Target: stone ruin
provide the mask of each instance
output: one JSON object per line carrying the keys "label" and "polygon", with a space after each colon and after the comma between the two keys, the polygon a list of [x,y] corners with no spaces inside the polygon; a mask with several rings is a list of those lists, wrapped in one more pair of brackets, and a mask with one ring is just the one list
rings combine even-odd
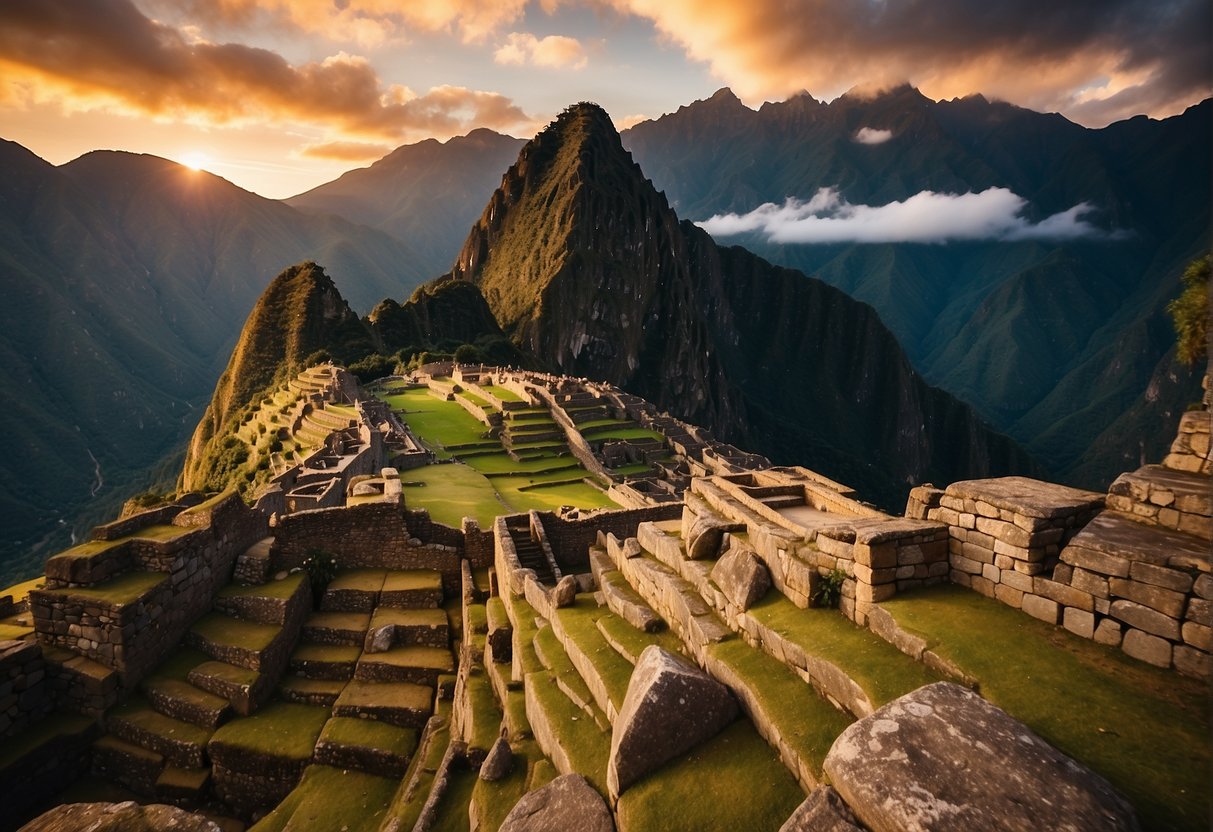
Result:
{"label": "stone ruin", "polygon": [[[564,438],[586,464],[644,460],[647,448],[576,442],[578,412],[611,413],[658,432],[678,463],[654,469],[625,508],[573,517],[539,510],[451,528],[408,506],[389,463],[424,450],[404,425],[339,381],[298,416],[351,440],[325,446],[340,464],[284,471],[251,508],[232,495],[176,503],[97,528],[91,541],[48,559],[44,585],[6,611],[29,624],[27,637],[0,643],[0,789],[10,821],[25,822],[85,774],[111,782],[143,803],[172,803],[238,828],[319,829],[325,808],[361,794],[345,825],[388,832],[436,828],[456,802],[462,822],[506,830],[572,828],[635,830],[676,827],[706,811],[783,830],[1037,828],[1138,829],[1136,811],[1108,781],[978,694],[980,682],[890,612],[893,600],[911,606],[931,587],[953,584],[1177,674],[1208,680],[1210,672],[1209,410],[1186,414],[1170,457],[1118,478],[1105,496],[1016,477],[914,488],[903,517],[885,514],[819,473],[746,455],[606,385],[494,368],[445,366],[388,385],[424,385],[436,395],[458,397],[464,389],[493,404],[499,423],[480,405],[486,430],[506,428],[512,407],[484,388],[489,381],[555,413]],[[776,820],[755,820],[765,798],[712,804],[710,773],[693,762],[743,753],[766,760],[797,796]],[[799,625],[811,614],[816,626],[897,666],[902,688],[888,690]],[[336,387],[359,402],[359,424],[338,426],[315,418]],[[319,550],[335,553],[342,570],[314,591],[306,570]],[[656,826],[645,806],[684,791],[700,798]],[[324,480],[335,503],[300,511],[299,488]],[[825,748],[805,733],[806,724],[833,725]],[[842,616],[812,607],[834,590]]]}

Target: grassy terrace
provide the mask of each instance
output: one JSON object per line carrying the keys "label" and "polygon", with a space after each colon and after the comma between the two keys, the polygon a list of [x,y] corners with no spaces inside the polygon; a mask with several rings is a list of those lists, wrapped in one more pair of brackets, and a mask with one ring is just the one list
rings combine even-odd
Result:
{"label": "grassy terrace", "polygon": [[1102,774],[1136,806],[1144,829],[1207,829],[1210,809],[1210,706],[1208,689],[1196,681],[1137,662],[1121,653],[1048,625],[976,593],[949,584],[882,603],[903,628],[926,639],[930,648],[979,680],[982,695],[1023,722],[1056,747]]}
{"label": "grassy terrace", "polygon": [[255,832],[277,832],[287,829],[343,830],[347,832],[374,832],[378,830],[387,808],[400,783],[394,779],[320,765],[309,765],[300,783],[273,812],[250,828]]}
{"label": "grassy terrace", "polygon": [[[616,506],[603,492],[581,480],[589,474],[571,457],[544,457],[518,462],[508,456],[498,441],[487,437],[486,427],[456,403],[437,399],[422,388],[384,398],[399,413],[420,439],[441,458],[457,457],[461,446],[477,451],[462,463],[426,466],[403,473],[405,499],[409,505],[427,508],[435,521],[458,528],[464,515],[473,517],[486,529],[498,515],[529,510],[554,510],[566,504],[588,509]],[[497,453],[479,453],[496,449]]]}
{"label": "grassy terrace", "polygon": [[521,402],[525,400],[522,397],[508,389],[497,385],[481,385],[482,389],[497,397],[500,400],[504,402]]}
{"label": "grassy terrace", "polygon": [[123,574],[105,582],[88,587],[76,587],[47,590],[58,595],[102,601],[115,605],[121,605],[137,601],[156,586],[169,580],[168,573],[133,571]]}

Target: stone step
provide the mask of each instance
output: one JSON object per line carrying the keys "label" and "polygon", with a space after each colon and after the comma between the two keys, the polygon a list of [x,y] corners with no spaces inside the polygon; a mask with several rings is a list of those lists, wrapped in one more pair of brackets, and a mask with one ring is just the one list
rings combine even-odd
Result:
{"label": "stone step", "polygon": [[366,681],[403,682],[435,686],[440,675],[455,672],[455,659],[448,649],[423,646],[401,646],[377,653],[363,653],[357,664],[355,678]]}
{"label": "stone step", "polygon": [[591,567],[601,593],[608,607],[612,612],[638,629],[651,633],[665,628],[665,623],[655,611],[636,593],[616,568],[603,548],[595,546],[590,548],[590,557]]}
{"label": "stone step", "polygon": [[232,617],[219,612],[213,612],[198,620],[185,635],[184,643],[198,649],[217,660],[259,671],[272,660],[271,655],[284,632],[281,626],[274,624],[266,624]]}
{"label": "stone step", "polygon": [[377,604],[387,573],[385,569],[347,569],[339,572],[327,586],[321,600],[320,607],[322,611],[359,612],[371,612]]}
{"label": "stone step", "polygon": [[1079,532],[1062,551],[1060,557],[1063,563],[1108,577],[1130,578],[1134,563],[1184,572],[1209,572],[1213,567],[1209,544],[1202,538],[1160,526],[1151,526],[1138,522],[1137,516],[1115,511],[1104,511]]}
{"label": "stone step", "polygon": [[196,768],[185,768],[173,765],[166,765],[154,783],[154,792],[158,799],[173,803],[184,803],[188,805],[196,805],[205,799],[209,791],[211,772],[210,767]]}
{"label": "stone step", "polygon": [[581,712],[580,718],[588,718],[602,731],[610,731],[610,721],[597,703],[593,693],[564,650],[563,646],[550,626],[545,625],[538,630],[533,639],[534,652],[541,665],[550,675],[551,681],[558,689],[565,699]]}
{"label": "stone step", "polygon": [[564,694],[550,670],[529,672],[525,678],[525,704],[526,716],[536,741],[560,774],[581,773],[605,793],[607,765],[609,757],[611,738],[608,725],[604,728],[589,718]]}
{"label": "stone step", "polygon": [[247,716],[256,710],[261,700],[261,696],[268,683],[261,673],[255,670],[221,661],[214,660],[202,663],[188,672],[187,681],[199,689],[225,699],[230,702],[234,711],[243,716]]}
{"label": "stone step", "polygon": [[354,680],[344,688],[333,706],[333,715],[341,717],[368,718],[400,727],[411,728],[422,728],[433,711],[435,695],[433,687],[405,682],[377,682]]}
{"label": "stone step", "polygon": [[136,698],[109,711],[105,721],[107,731],[118,738],[156,752],[172,763],[184,767],[202,767],[207,764],[205,749],[212,732],[205,728],[167,716],[157,711],[145,700]]}
{"label": "stone step", "polygon": [[225,721],[232,712],[231,704],[227,699],[201,689],[184,680],[159,678],[146,680],[141,686],[143,694],[154,709],[163,715],[195,725],[205,729],[213,730]]}
{"label": "stone step", "polygon": [[632,665],[610,646],[596,627],[596,620],[609,612],[596,606],[588,595],[580,595],[573,606],[554,609],[549,623],[553,633],[560,642],[569,660],[589,689],[599,709],[604,712],[609,722],[613,723],[622,705],[632,672]]}
{"label": "stone step", "polygon": [[315,763],[397,778],[404,776],[418,742],[419,729],[401,727],[372,719],[348,717],[334,717],[327,723],[318,740],[315,751]]}
{"label": "stone step", "polygon": [[271,536],[264,538],[251,546],[238,556],[233,575],[234,579],[249,584],[260,584],[265,582],[269,579],[271,564],[271,552],[275,538]]}
{"label": "stone step", "polygon": [[164,757],[158,753],[108,734],[96,740],[92,745],[92,771],[99,776],[124,786],[144,795],[154,795],[156,782],[165,764]]}
{"label": "stone step", "polygon": [[1213,539],[1213,489],[1209,475],[1173,470],[1160,465],[1147,465],[1133,472],[1123,473],[1108,489],[1107,508],[1130,515],[1139,522],[1190,534],[1208,541]]}
{"label": "stone step", "polygon": [[216,610],[233,617],[266,624],[281,625],[286,623],[292,611],[310,595],[310,587],[306,573],[298,572],[283,579],[256,585],[229,584],[218,593],[214,605]]}
{"label": "stone step", "polygon": [[362,653],[362,645],[334,645],[305,643],[299,645],[291,655],[289,665],[291,672],[310,679],[347,680],[353,678],[356,666]]}
{"label": "stone step", "polygon": [[316,705],[332,708],[348,683],[344,680],[312,679],[296,676],[285,676],[279,684],[278,694],[283,700],[299,704]]}
{"label": "stone step", "polygon": [[377,631],[384,627],[389,626],[393,628],[392,644],[402,646],[414,645],[448,649],[450,644],[450,627],[446,612],[440,608],[400,609],[380,606],[371,617],[370,631]]}
{"label": "stone step", "polygon": [[379,606],[399,609],[434,608],[441,606],[443,601],[442,575],[434,570],[394,570],[387,573],[384,580],[378,601]]}
{"label": "stone step", "polygon": [[301,641],[319,644],[362,646],[372,617],[368,612],[314,612],[304,623],[301,630]]}

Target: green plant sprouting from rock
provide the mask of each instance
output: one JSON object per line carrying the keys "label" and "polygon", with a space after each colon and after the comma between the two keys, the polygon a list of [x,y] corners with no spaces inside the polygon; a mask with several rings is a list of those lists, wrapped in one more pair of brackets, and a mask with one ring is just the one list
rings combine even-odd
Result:
{"label": "green plant sprouting from rock", "polygon": [[1180,361],[1190,366],[1208,358],[1209,287],[1211,264],[1211,255],[1206,255],[1190,263],[1182,276],[1183,292],[1169,303],[1167,308],[1172,318],[1177,337],[1177,356]]}
{"label": "green plant sprouting from rock", "polygon": [[838,606],[841,598],[843,583],[848,576],[845,571],[839,568],[835,569],[821,576],[816,589],[812,596],[812,601],[815,606],[833,608]]}

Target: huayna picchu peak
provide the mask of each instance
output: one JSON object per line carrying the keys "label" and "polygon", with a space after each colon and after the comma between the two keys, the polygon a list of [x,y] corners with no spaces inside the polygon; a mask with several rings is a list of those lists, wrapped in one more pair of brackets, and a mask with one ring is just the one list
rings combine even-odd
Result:
{"label": "huayna picchu peak", "polygon": [[[905,318],[935,314],[921,297],[888,328],[879,310],[837,286],[715,239],[647,177],[628,146],[649,151],[680,131],[698,138],[690,169],[761,122],[766,138],[804,128],[803,156],[865,158],[871,190],[918,187],[879,173],[897,168],[888,143],[926,138],[918,156],[938,160],[990,140],[991,124],[1032,122],[1040,137],[1087,138],[1054,118],[976,97],[936,103],[909,85],[821,102],[806,93],[753,111],[727,88],[623,138],[602,106],[577,102],[525,144],[489,131],[402,146],[371,166],[290,200],[309,216],[160,159],[99,153],[58,168],[1,145],[16,174],[0,184],[0,231],[17,240],[32,206],[91,228],[82,258],[52,257],[54,232],[25,240],[55,281],[87,289],[66,314],[125,322],[108,344],[163,338],[168,359],[190,357],[189,342],[235,344],[171,479],[128,498],[117,516],[57,545],[38,576],[0,592],[0,831],[168,829],[246,832],[533,832],[726,832],[1208,829],[1211,801],[1209,677],[1213,676],[1213,425],[1206,354],[1210,258],[1193,260],[1159,324],[1187,369],[1156,365],[1157,389],[1115,426],[1166,436],[1165,452],[1137,460],[1095,490],[1056,480],[1050,469],[1063,454],[1033,455],[919,372],[897,337],[931,340]],[[378,228],[332,244],[333,263],[307,248],[242,287],[263,286],[240,330],[210,331],[217,315],[149,314],[148,292],[205,305],[234,287],[233,257],[261,263],[264,227],[318,232],[346,222],[322,214],[336,203]],[[1071,289],[1115,256],[1112,235],[1066,248],[1015,247],[1023,281],[975,301],[986,310],[1006,294],[1051,314],[1069,303],[1076,318],[1114,307],[1112,282],[1086,294],[1049,289],[1060,274]],[[385,229],[435,229],[462,216],[472,227],[448,272],[421,284],[413,276],[443,245],[449,226],[417,248],[385,242]],[[187,246],[163,255],[182,281],[154,280],[150,223]],[[1048,319],[1029,330],[1062,363],[1081,339]],[[1004,156],[939,168],[958,181],[995,181]],[[478,218],[464,216],[483,170],[507,165]],[[1047,152],[1010,134],[1000,148],[1030,170]],[[189,385],[149,369],[142,384],[188,403]],[[694,191],[707,200],[722,181],[741,202],[757,195],[722,165],[721,180]],[[1203,398],[1174,420],[1168,405],[1203,374]],[[963,257],[940,243],[932,252],[893,250],[889,263]],[[422,184],[458,192],[421,221]],[[983,281],[1000,284],[979,243],[964,242]],[[83,263],[106,263],[110,282],[79,283]],[[138,419],[116,381],[110,418]],[[366,64],[349,55],[313,66],[357,74]],[[514,35],[497,62],[509,64],[530,42]],[[945,353],[984,334],[968,331],[932,347]]]}

